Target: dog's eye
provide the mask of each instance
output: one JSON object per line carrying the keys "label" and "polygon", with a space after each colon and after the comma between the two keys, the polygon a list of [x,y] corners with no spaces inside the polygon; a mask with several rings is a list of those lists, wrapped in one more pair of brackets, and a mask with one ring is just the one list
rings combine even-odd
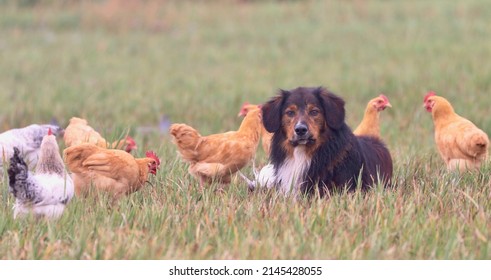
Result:
{"label": "dog's eye", "polygon": [[315,110],[311,110],[309,113],[310,116],[317,116],[319,114],[319,110],[313,109]]}
{"label": "dog's eye", "polygon": [[295,111],[291,110],[289,110],[284,113],[289,117],[294,117],[295,115]]}

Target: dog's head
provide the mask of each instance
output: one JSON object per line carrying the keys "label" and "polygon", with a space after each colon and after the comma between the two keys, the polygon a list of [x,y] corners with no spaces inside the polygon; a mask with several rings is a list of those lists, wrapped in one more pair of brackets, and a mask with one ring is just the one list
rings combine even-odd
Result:
{"label": "dog's head", "polygon": [[279,94],[263,105],[262,109],[263,117],[263,124],[267,131],[275,134],[280,133],[286,137],[284,145],[289,145],[295,147],[302,145],[313,148],[318,147],[324,139],[320,139],[326,130],[339,130],[344,124],[345,115],[344,102],[341,98],[321,87],[314,88],[306,87],[300,87],[290,91],[280,90]]}

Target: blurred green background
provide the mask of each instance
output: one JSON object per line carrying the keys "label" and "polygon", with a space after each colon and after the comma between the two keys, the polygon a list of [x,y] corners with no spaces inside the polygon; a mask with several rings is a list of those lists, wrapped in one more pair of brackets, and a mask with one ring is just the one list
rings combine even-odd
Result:
{"label": "blurred green background", "polygon": [[260,103],[269,99],[279,88],[290,89],[299,86],[325,86],[346,99],[348,123],[353,127],[361,120],[366,102],[380,93],[386,93],[394,107],[383,113],[382,132],[390,147],[397,150],[414,146],[418,150],[432,145],[431,117],[422,110],[422,99],[427,90],[433,90],[449,99],[457,111],[475,122],[487,131],[491,131],[491,121],[486,115],[490,104],[491,64],[486,62],[491,55],[491,5],[484,1],[168,1],[110,0],[106,1],[2,1],[0,15],[0,104],[4,104],[0,114],[0,123],[3,128],[23,126],[35,122],[46,122],[55,117],[65,124],[72,115],[82,116],[105,127],[114,125],[133,128],[158,122],[160,113],[168,115],[173,122],[185,122],[197,126],[204,134],[235,129],[239,123],[235,115],[243,101]]}

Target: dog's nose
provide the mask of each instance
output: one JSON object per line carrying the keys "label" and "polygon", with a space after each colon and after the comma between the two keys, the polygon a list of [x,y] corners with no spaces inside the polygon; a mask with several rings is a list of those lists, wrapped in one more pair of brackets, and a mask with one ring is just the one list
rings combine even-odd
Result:
{"label": "dog's nose", "polygon": [[294,128],[295,133],[299,136],[303,136],[307,133],[308,129],[308,128],[305,124],[301,123],[297,123]]}

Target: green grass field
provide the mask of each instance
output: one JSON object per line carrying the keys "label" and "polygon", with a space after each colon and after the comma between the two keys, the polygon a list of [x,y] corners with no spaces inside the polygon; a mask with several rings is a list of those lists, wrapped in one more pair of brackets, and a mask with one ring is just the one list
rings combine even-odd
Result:
{"label": "green grass field", "polygon": [[[422,108],[424,94],[430,89],[449,99],[458,113],[470,119],[485,131],[491,134],[491,97],[491,5],[484,0],[452,1],[224,1],[169,1],[163,6],[154,3],[119,5],[117,1],[76,4],[55,4],[50,1],[0,1],[0,130],[47,122],[54,116],[64,127],[72,116],[85,117],[109,139],[115,139],[128,128],[139,144],[137,155],[142,156],[147,149],[154,149],[163,161],[160,171],[149,186],[111,206],[107,198],[97,200],[73,198],[60,221],[12,220],[13,197],[9,193],[6,175],[0,183],[0,258],[5,259],[491,259],[491,165],[484,166],[479,174],[460,175],[447,173],[434,145],[432,117]],[[198,181],[187,173],[187,165],[179,159],[168,135],[156,133],[138,133],[138,127],[157,125],[161,113],[169,116],[172,122],[189,123],[204,135],[236,129],[241,124],[237,114],[242,102],[261,103],[269,99],[280,89],[324,85],[345,99],[349,126],[354,127],[361,121],[367,101],[383,91],[394,106],[382,113],[382,135],[391,151],[395,166],[396,190],[375,189],[366,194],[339,194],[327,199],[294,201],[272,192],[261,191],[248,194],[246,185],[235,183],[223,194],[212,190],[199,191]],[[259,166],[268,161],[260,148],[256,160]]]}

